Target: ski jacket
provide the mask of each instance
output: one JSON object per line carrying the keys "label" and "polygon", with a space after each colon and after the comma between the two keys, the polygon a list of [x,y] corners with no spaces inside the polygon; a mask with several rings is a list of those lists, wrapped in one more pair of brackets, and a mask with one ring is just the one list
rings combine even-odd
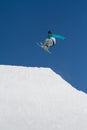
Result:
{"label": "ski jacket", "polygon": [[66,38],[60,35],[52,34],[50,34],[50,36],[49,34],[47,38],[50,38],[48,39],[53,38],[57,38],[63,40]]}

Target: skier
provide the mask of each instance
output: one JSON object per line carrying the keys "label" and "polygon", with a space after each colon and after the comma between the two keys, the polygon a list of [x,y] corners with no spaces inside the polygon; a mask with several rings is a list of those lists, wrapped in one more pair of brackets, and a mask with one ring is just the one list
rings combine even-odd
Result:
{"label": "skier", "polygon": [[64,40],[66,38],[60,35],[53,34],[52,31],[49,30],[48,33],[48,35],[45,41],[43,46],[44,46],[48,49],[56,44],[56,38],[58,38],[62,40]]}

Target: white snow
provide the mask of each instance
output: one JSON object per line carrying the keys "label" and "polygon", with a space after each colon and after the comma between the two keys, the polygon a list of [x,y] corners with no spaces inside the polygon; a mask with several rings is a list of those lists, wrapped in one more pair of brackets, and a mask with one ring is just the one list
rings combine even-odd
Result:
{"label": "white snow", "polygon": [[0,130],[87,130],[87,94],[77,90],[64,80],[57,74],[54,72],[49,68],[26,67],[8,66],[0,65]]}

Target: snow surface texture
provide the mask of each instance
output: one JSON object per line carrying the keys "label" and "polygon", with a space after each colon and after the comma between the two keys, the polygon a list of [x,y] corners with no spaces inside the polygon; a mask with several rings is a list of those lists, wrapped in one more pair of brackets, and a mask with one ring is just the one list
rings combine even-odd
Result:
{"label": "snow surface texture", "polygon": [[50,69],[48,68],[36,68],[26,67],[6,66],[0,65],[0,130],[87,130],[87,95],[84,93],[73,88],[70,84],[65,81],[58,75]]}

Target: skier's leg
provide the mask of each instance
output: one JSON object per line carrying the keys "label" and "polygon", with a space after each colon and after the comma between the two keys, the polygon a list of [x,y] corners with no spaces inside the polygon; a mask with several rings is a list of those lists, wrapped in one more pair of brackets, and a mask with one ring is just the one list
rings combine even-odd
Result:
{"label": "skier's leg", "polygon": [[49,45],[50,39],[47,38],[44,43],[44,46],[47,48],[51,47]]}
{"label": "skier's leg", "polygon": [[48,45],[49,41],[49,39],[47,38],[44,43],[44,45]]}
{"label": "skier's leg", "polygon": [[44,43],[44,47],[45,45],[48,49],[52,46],[56,44],[56,39],[54,38],[47,39],[49,38],[47,38]]}

